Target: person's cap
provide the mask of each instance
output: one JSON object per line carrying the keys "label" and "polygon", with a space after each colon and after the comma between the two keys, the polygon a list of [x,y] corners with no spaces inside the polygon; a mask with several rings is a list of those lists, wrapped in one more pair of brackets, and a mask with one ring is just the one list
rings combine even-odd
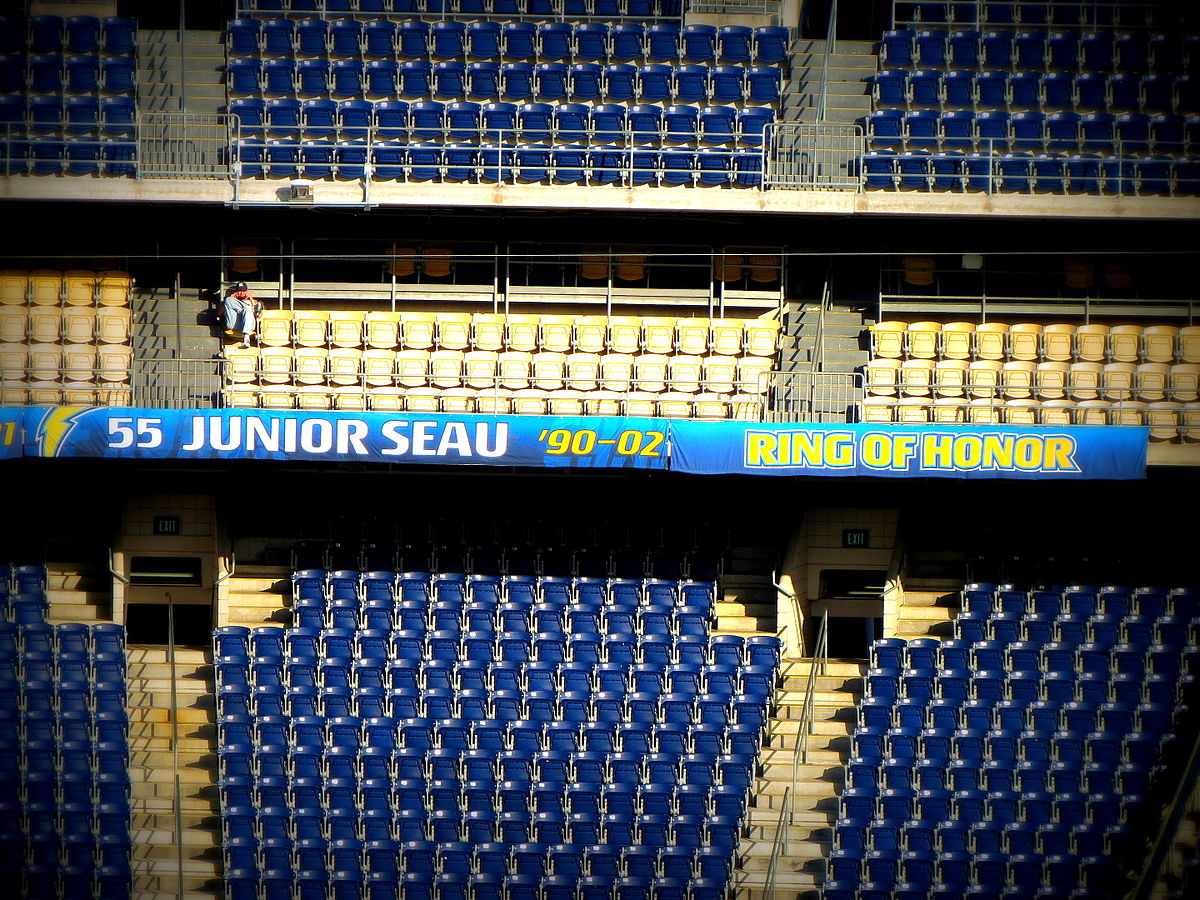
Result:
{"label": "person's cap", "polygon": [[234,285],[234,289],[238,291],[243,291],[248,290],[248,285],[244,282],[239,282]]}

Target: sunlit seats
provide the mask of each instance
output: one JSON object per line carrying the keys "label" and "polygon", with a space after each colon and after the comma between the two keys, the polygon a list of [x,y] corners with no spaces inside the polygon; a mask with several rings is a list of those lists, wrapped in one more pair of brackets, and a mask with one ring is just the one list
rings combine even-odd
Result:
{"label": "sunlit seats", "polygon": [[1142,336],[1142,359],[1148,363],[1169,363],[1175,361],[1179,331],[1178,327],[1167,325],[1153,325],[1145,327]]}
{"label": "sunlit seats", "polygon": [[871,328],[871,334],[872,352],[874,356],[890,359],[898,359],[904,356],[905,348],[905,334],[907,327],[905,322],[887,321],[874,324]]}
{"label": "sunlit seats", "polygon": [[908,356],[923,359],[932,359],[937,356],[939,347],[940,323],[927,321],[910,323],[905,333],[905,349]]}
{"label": "sunlit seats", "polygon": [[681,354],[702,355],[706,353],[709,347],[710,319],[699,318],[679,319],[676,323],[676,352]]}
{"label": "sunlit seats", "polygon": [[443,388],[453,388],[462,386],[464,352],[460,350],[437,350],[429,354],[429,379],[432,386]]}
{"label": "sunlit seats", "polygon": [[641,321],[638,317],[620,316],[611,316],[608,322],[608,348],[613,353],[633,355],[639,353],[641,348],[642,328]]}
{"label": "sunlit seats", "polygon": [[584,410],[587,415],[620,416],[622,395],[614,392],[602,391],[579,392],[583,399]]}
{"label": "sunlit seats", "polygon": [[329,358],[329,351],[323,347],[302,347],[297,348],[294,354],[294,381],[300,385],[315,385],[324,383],[327,377]]}
{"label": "sunlit seats", "polygon": [[766,392],[771,371],[774,367],[774,360],[764,357],[743,357],[738,361],[737,378],[739,390],[744,393],[761,394]]}
{"label": "sunlit seats", "polygon": [[623,414],[627,416],[644,417],[653,417],[657,415],[657,399],[662,395],[643,392],[634,391],[625,395],[622,404]]}
{"label": "sunlit seats", "polygon": [[401,344],[405,349],[420,350],[430,350],[435,346],[435,340],[436,314],[420,312],[403,312],[401,316]]}
{"label": "sunlit seats", "polygon": [[741,353],[745,326],[742,320],[718,318],[710,321],[711,342],[710,347],[712,354],[735,356]]}
{"label": "sunlit seats", "polygon": [[95,272],[87,270],[68,270],[64,276],[64,289],[63,300],[65,304],[72,306],[90,306],[95,303],[97,283]]}
{"label": "sunlit seats", "polygon": [[507,316],[505,345],[509,351],[532,352],[539,347],[540,324],[537,316],[517,315]]}
{"label": "sunlit seats", "polygon": [[1075,331],[1076,358],[1080,361],[1103,362],[1107,357],[1107,350],[1109,327],[1103,324],[1089,323],[1077,327]]}
{"label": "sunlit seats", "polygon": [[605,353],[607,342],[608,319],[604,316],[579,316],[574,321],[574,328],[573,347],[576,352],[597,353]]}
{"label": "sunlit seats", "polygon": [[31,304],[55,306],[59,305],[62,299],[63,281],[62,273],[56,270],[42,269],[37,269],[30,272],[28,278],[28,299]]}
{"label": "sunlit seats", "polygon": [[350,348],[359,347],[363,341],[363,329],[365,313],[358,311],[331,311],[329,315],[329,343],[335,347]]}
{"label": "sunlit seats", "polygon": [[292,338],[292,324],[293,316],[291,310],[264,310],[259,317],[259,340],[261,344],[273,346],[285,346],[290,345]]}
{"label": "sunlit seats", "polygon": [[469,387],[482,390],[494,387],[496,383],[497,364],[497,353],[490,350],[474,350],[464,354],[463,365],[464,383]]}
{"label": "sunlit seats", "polygon": [[975,330],[974,336],[975,358],[982,360],[1002,360],[1006,357],[1008,325],[1004,323],[989,322],[978,325]]}
{"label": "sunlit seats", "polygon": [[567,355],[566,364],[566,383],[568,388],[584,391],[596,390],[599,386],[600,370],[600,355],[592,353],[572,353]]}
{"label": "sunlit seats", "polygon": [[779,343],[780,325],[778,321],[771,319],[746,320],[744,326],[743,347],[746,354],[761,357],[773,357],[776,352]]}
{"label": "sunlit seats", "polygon": [[428,380],[429,364],[429,351],[421,349],[407,349],[396,352],[396,384],[406,387],[413,388],[426,386]]}
{"label": "sunlit seats", "polygon": [[358,384],[361,380],[363,368],[363,351],[357,348],[343,347],[337,347],[328,351],[328,375],[330,384],[344,386]]}
{"label": "sunlit seats", "polygon": [[513,391],[511,401],[514,414],[531,415],[541,415],[546,413],[546,400],[547,392],[532,388],[524,388]]}
{"label": "sunlit seats", "polygon": [[324,310],[295,310],[293,314],[293,340],[297,346],[302,347],[316,348],[325,346],[327,342],[327,332],[329,321],[329,312]]}
{"label": "sunlit seats", "polygon": [[649,354],[664,355],[672,354],[675,350],[675,333],[676,319],[664,317],[648,317],[642,319],[642,351]]}
{"label": "sunlit seats", "polygon": [[568,389],[556,389],[548,392],[546,398],[548,414],[553,415],[578,416],[584,414],[584,393]]}
{"label": "sunlit seats", "polygon": [[707,392],[696,394],[692,399],[692,414],[695,418],[710,420],[721,420],[729,418],[731,410],[731,404],[728,394]]}
{"label": "sunlit seats", "polygon": [[440,408],[439,398],[442,392],[432,387],[416,387],[408,390],[404,396],[404,404],[405,410],[410,412],[431,413],[438,412]]}
{"label": "sunlit seats", "polygon": [[1136,362],[1140,359],[1141,351],[1142,327],[1135,325],[1120,325],[1110,328],[1108,336],[1108,358],[1115,362]]}
{"label": "sunlit seats", "polygon": [[602,390],[621,392],[628,391],[633,377],[634,363],[634,357],[628,354],[608,353],[600,356],[600,386]]}
{"label": "sunlit seats", "polygon": [[22,305],[26,304],[28,285],[28,272],[20,269],[5,269],[0,271],[0,305]]}
{"label": "sunlit seats", "polygon": [[573,344],[573,338],[574,320],[568,316],[542,316],[539,321],[539,345],[543,351],[566,354],[571,351]]}
{"label": "sunlit seats", "polygon": [[1042,333],[1042,341],[1041,358],[1050,361],[1070,361],[1074,355],[1074,340],[1075,326],[1067,323],[1053,323],[1045,326]]}
{"label": "sunlit seats", "polygon": [[693,398],[691,394],[669,391],[658,396],[658,415],[668,418],[686,418],[692,415]]}
{"label": "sunlit seats", "polygon": [[899,374],[900,394],[910,396],[928,396],[932,388],[935,365],[932,359],[922,358],[909,358],[902,361]]}
{"label": "sunlit seats", "polygon": [[933,379],[936,394],[941,397],[958,397],[964,395],[966,385],[969,363],[963,358],[952,358],[938,360],[934,366]]}
{"label": "sunlit seats", "polygon": [[226,372],[227,380],[235,384],[245,384],[256,380],[260,352],[259,348],[252,347],[248,348],[233,347],[226,350],[227,361]]}
{"label": "sunlit seats", "polygon": [[504,348],[505,342],[505,330],[506,316],[499,314],[476,314],[472,316],[471,333],[472,346],[474,350],[498,352]]}
{"label": "sunlit seats", "polygon": [[510,351],[498,354],[497,369],[500,386],[514,391],[518,390],[529,389],[532,363],[532,354],[528,352],[516,351]]}
{"label": "sunlit seats", "polygon": [[970,358],[972,353],[973,337],[976,327],[973,323],[963,322],[952,322],[942,325],[939,333],[940,349],[940,354],[944,359],[965,360]]}
{"label": "sunlit seats", "polygon": [[670,390],[676,392],[694,393],[699,392],[702,369],[701,358],[697,356],[677,355],[670,358],[668,364],[668,385]]}
{"label": "sunlit seats", "polygon": [[436,327],[436,344],[442,350],[453,350],[464,351],[471,346],[472,332],[472,316],[467,313],[442,313],[437,316]]}
{"label": "sunlit seats", "polygon": [[62,317],[60,307],[40,307],[34,306],[27,309],[28,317],[28,333],[31,340],[41,342],[54,342],[59,339],[62,326]]}
{"label": "sunlit seats", "polygon": [[1040,338],[1043,327],[1035,323],[1017,323],[1009,327],[1008,336],[1008,355],[1011,359],[1025,361],[1033,361],[1039,358],[1040,344]]}
{"label": "sunlit seats", "polygon": [[388,350],[395,349],[399,344],[400,313],[377,311],[372,311],[365,314],[363,325],[363,340],[366,347],[370,349],[381,349]]}
{"label": "sunlit seats", "polygon": [[440,395],[440,411],[447,413],[470,413],[475,411],[476,390],[466,387],[444,389]]}
{"label": "sunlit seats", "polygon": [[[127,343],[130,339],[132,331],[132,310],[127,307],[99,307],[95,312],[95,330],[96,340],[101,343]],[[68,309],[65,316],[70,317],[75,311]]]}
{"label": "sunlit seats", "polygon": [[387,386],[394,384],[394,375],[396,367],[396,352],[389,349],[370,349],[363,351],[361,359],[364,382],[370,386]]}

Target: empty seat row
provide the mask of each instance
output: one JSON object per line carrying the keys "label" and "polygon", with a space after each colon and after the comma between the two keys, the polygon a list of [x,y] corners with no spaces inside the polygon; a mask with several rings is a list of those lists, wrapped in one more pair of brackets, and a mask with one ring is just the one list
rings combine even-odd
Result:
{"label": "empty seat row", "polygon": [[1005,153],[942,151],[933,154],[924,150],[905,151],[899,154],[885,150],[872,150],[859,159],[867,189],[920,190],[1020,193],[1095,194],[1134,196],[1193,196],[1200,192],[1200,159],[1159,156],[1143,158],[1114,156],[1047,154],[1034,155],[1024,152]]}
{"label": "empty seat row", "polygon": [[125,343],[31,343],[27,344],[11,343],[0,344],[0,369],[6,382],[13,382],[26,375],[31,383],[63,380],[69,382],[128,382],[133,350]]}
{"label": "empty seat row", "polygon": [[848,849],[887,850],[943,850],[947,852],[1030,854],[1048,855],[1066,853],[1082,856],[1107,855],[1109,842],[1127,832],[1128,826],[1084,823],[1074,825],[1060,824],[1040,825],[1028,822],[997,823],[984,821],[972,824],[952,821],[937,822],[925,819],[914,819],[899,823],[884,819],[864,818],[844,818],[835,823],[838,845]]}
{"label": "empty seat row", "polygon": [[11,348],[5,345],[28,340],[35,342],[100,343],[124,344],[129,340],[132,324],[132,317],[130,308],[48,307],[0,307],[0,342],[0,354]]}
{"label": "empty seat row", "polygon": [[129,407],[133,405],[129,386],[112,384],[100,386],[88,383],[72,383],[64,384],[45,382],[24,383],[5,380],[0,382],[0,406],[57,406],[64,405]]}
{"label": "empty seat row", "polygon": [[[1117,624],[1129,634],[1136,628],[1139,634],[1152,633],[1157,641],[1178,647],[1198,642],[1200,635],[1194,621],[1181,616],[1163,615],[1152,620],[1141,616],[1119,617],[1099,614],[1089,615],[1000,612],[981,614],[965,609],[955,620],[955,638],[965,640],[996,640],[1004,642],[1025,641],[1091,643],[1105,642],[1103,635],[1117,633],[1108,631]],[[1139,638],[1135,643],[1146,643]]]}
{"label": "empty seat row", "polygon": [[1161,26],[1172,22],[1169,13],[1161,19],[1155,14],[1163,12],[1150,0],[1136,0],[1126,3],[1098,4],[1085,0],[960,0],[899,0],[896,5],[896,20],[900,22],[942,24],[989,24],[1001,26],[1020,24],[1035,26],[1050,24],[1065,26],[1122,26],[1143,30],[1149,22]]}
{"label": "empty seat row", "polygon": [[674,24],[540,22],[483,20],[468,22],[450,19],[429,22],[418,19],[396,21],[382,17],[362,21],[352,18],[268,19],[243,18],[230,21],[225,35],[229,55],[368,57],[411,59],[481,59],[616,61],[652,60],[665,62],[726,63],[783,63],[787,57],[787,29],[769,26],[753,29],[743,26],[688,25],[682,31]]}
{"label": "empty seat row", "polygon": [[35,55],[23,58],[13,54],[0,54],[0,86],[3,91],[17,93],[24,89],[32,94],[31,103],[40,98],[35,95],[52,95],[49,99],[76,99],[73,95],[105,93],[125,95],[132,94],[136,89],[137,71],[135,58],[128,56],[101,57],[86,55],[64,56],[52,53]]}
{"label": "empty seat row", "polygon": [[0,272],[0,306],[86,306],[117,307],[128,306],[132,281],[128,273],[114,270],[93,271],[81,269],[62,271],[47,269],[26,270],[20,269],[5,269]]}
{"label": "empty seat row", "polygon": [[1200,363],[1200,327],[1192,326],[1119,324],[1111,326],[1099,323],[986,323],[924,321],[918,322],[882,321],[871,326],[871,355],[890,359],[913,358],[921,359],[1063,361],[1138,363]]}
{"label": "empty seat row", "polygon": [[[124,626],[105,623],[100,623],[91,626],[80,623],[66,623],[55,626],[47,625],[42,617],[37,617],[28,624],[14,624],[10,621],[0,621],[0,658],[9,657],[27,652],[56,653],[123,653]],[[27,567],[41,569],[44,574],[44,567]]]}
{"label": "empty seat row", "polygon": [[976,582],[965,585],[961,593],[963,610],[983,614],[994,612],[1060,614],[1122,616],[1134,615],[1151,618],[1168,615],[1187,621],[1200,615],[1200,598],[1194,590],[1181,587],[1166,589],[1151,587],[1132,588],[1115,585],[1094,586],[1084,585],[1058,586],[1039,586],[1029,590],[1005,583]]}
{"label": "empty seat row", "polygon": [[1043,70],[1106,72],[1116,70],[1136,73],[1185,71],[1200,49],[1200,37],[1177,33],[1097,30],[1089,32],[1067,29],[1057,31],[997,29],[981,32],[972,28],[950,31],[940,28],[896,29],[884,33],[880,42],[882,65],[889,67],[945,67],[1028,71]]}
{"label": "empty seat row", "polygon": [[28,96],[17,93],[0,95],[0,125],[6,126],[8,134],[7,149],[9,169],[29,156],[32,147],[54,147],[58,137],[77,137],[71,146],[86,147],[106,144],[95,140],[98,135],[105,137],[131,136],[135,130],[137,114],[135,100],[126,96],[109,96],[100,98],[83,96],[65,98],[56,95]]}
{"label": "empty seat row", "polygon": [[676,0],[564,0],[560,3],[549,0],[243,0],[239,8],[245,13],[277,13],[283,11],[306,13],[321,11],[332,13],[360,13],[374,17],[378,14],[416,15],[423,14],[439,18],[490,15],[500,18],[548,18],[563,15],[571,19],[593,17],[603,19],[678,19],[682,8]]}
{"label": "empty seat row", "polygon": [[465,350],[518,353],[544,352],[602,354],[607,350],[617,354],[702,354],[774,356],[780,325],[773,319],[686,318],[618,316],[546,316],[452,313],[298,309],[263,311],[258,326],[262,343],[269,346],[330,347],[350,348],[458,351]]}
{"label": "empty seat row", "polygon": [[100,18],[83,15],[64,18],[56,15],[36,15],[24,20],[18,17],[4,17],[0,24],[0,42],[5,52],[27,48],[34,53],[56,52],[62,50],[72,53],[128,54],[136,50],[137,22],[131,18],[115,16]]}

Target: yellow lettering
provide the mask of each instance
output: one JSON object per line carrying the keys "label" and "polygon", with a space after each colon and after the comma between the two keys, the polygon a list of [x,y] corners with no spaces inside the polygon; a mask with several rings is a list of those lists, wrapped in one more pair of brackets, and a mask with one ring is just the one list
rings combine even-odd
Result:
{"label": "yellow lettering", "polygon": [[1038,470],[1042,464],[1044,446],[1042,437],[1022,437],[1016,441],[1016,465],[1019,470]]}
{"label": "yellow lettering", "polygon": [[973,469],[980,466],[982,457],[982,443],[977,435],[964,435],[957,438],[954,445],[954,468],[959,469]]}
{"label": "yellow lettering", "polygon": [[889,435],[877,433],[872,433],[864,436],[862,443],[862,459],[865,464],[873,468],[886,468],[891,464],[892,450],[892,444]]}
{"label": "yellow lettering", "polygon": [[759,432],[747,432],[747,441],[746,454],[748,466],[777,465],[778,461],[776,457],[777,442],[774,434]]}
{"label": "yellow lettering", "polygon": [[954,441],[954,437],[950,435],[933,433],[924,435],[924,444],[922,452],[923,467],[929,469],[947,469],[952,467],[952,449]]}
{"label": "yellow lettering", "polygon": [[854,463],[854,443],[852,434],[835,432],[826,435],[825,446],[825,464],[831,467],[852,467]]}
{"label": "yellow lettering", "polygon": [[1073,453],[1075,449],[1075,440],[1069,437],[1048,437],[1045,442],[1045,468],[1049,471],[1078,471],[1078,467],[1073,458]]}
{"label": "yellow lettering", "polygon": [[807,431],[805,432],[797,432],[792,435],[791,453],[789,454],[792,464],[820,467],[826,464],[824,447],[827,437],[823,432]]}
{"label": "yellow lettering", "polygon": [[1011,435],[1000,435],[988,434],[983,436],[983,455],[982,464],[984,468],[992,468],[1011,469],[1013,465],[1013,444],[1014,440]]}
{"label": "yellow lettering", "polygon": [[904,433],[896,435],[894,439],[894,467],[900,469],[906,469],[911,459],[916,453],[917,434]]}

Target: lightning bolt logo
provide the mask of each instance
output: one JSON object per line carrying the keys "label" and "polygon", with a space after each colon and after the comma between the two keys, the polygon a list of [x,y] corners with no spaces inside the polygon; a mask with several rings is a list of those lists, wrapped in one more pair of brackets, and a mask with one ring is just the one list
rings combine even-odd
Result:
{"label": "lightning bolt logo", "polygon": [[67,406],[56,407],[47,412],[38,425],[36,435],[40,450],[40,455],[44,457],[56,457],[66,437],[73,429],[81,416],[90,407]]}

